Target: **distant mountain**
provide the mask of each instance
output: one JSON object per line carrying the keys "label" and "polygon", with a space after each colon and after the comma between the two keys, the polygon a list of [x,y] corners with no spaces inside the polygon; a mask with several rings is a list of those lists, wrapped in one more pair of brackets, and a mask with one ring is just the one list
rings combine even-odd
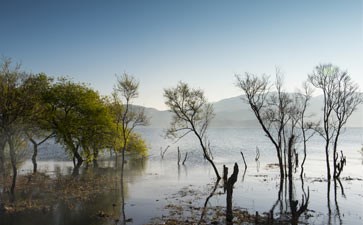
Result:
{"label": "distant mountain", "polygon": [[[216,115],[214,119],[212,120],[211,127],[260,127],[248,104],[245,103],[242,99],[243,96],[238,96],[230,98],[221,100],[217,102],[213,103],[214,111]],[[156,109],[152,108],[145,108],[145,112],[151,119],[150,123],[150,127],[159,127],[164,128],[168,126],[170,122],[172,115],[169,111],[160,111]],[[315,120],[321,120],[322,112],[323,100],[323,96],[320,95],[312,98],[308,109],[307,114],[312,114],[315,116],[311,117]],[[357,111],[355,111],[348,121],[346,127],[363,127],[363,105],[360,105]]]}
{"label": "distant mountain", "polygon": [[167,110],[161,111],[154,108],[145,107],[136,105],[131,105],[132,109],[136,111],[143,109],[146,115],[149,119],[150,124],[147,126],[150,127],[164,128],[169,126],[171,120],[172,114],[168,111]]}
{"label": "distant mountain", "polygon": [[258,127],[259,125],[257,120],[250,109],[249,105],[245,103],[242,99],[243,96],[239,96],[226,99],[213,103],[214,111],[216,115],[214,119],[211,124],[212,127]]}
{"label": "distant mountain", "polygon": [[[258,122],[252,112],[248,104],[242,100],[243,95],[235,97],[226,99],[213,103],[216,116],[212,123],[212,126],[223,127],[252,127],[259,126]],[[307,115],[313,115],[312,119],[317,120],[321,120],[322,114],[323,100],[323,96],[319,95],[311,99],[310,104],[307,111]],[[363,105],[360,105],[356,111],[352,115],[349,119],[346,125],[348,127],[363,127]]]}
{"label": "distant mountain", "polygon": [[156,109],[152,108],[145,108],[145,112],[150,119],[150,127],[154,127],[165,128],[169,126],[172,116],[172,115],[169,111],[165,110],[166,111],[160,111]]}

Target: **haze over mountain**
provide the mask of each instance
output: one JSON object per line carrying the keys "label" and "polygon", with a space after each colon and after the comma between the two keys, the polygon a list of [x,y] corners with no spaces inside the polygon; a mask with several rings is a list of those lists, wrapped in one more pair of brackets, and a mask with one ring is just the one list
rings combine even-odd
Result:
{"label": "haze over mountain", "polygon": [[[213,103],[214,111],[216,115],[214,119],[212,120],[211,127],[227,127],[260,127],[248,104],[241,100],[243,96],[237,96],[230,98],[221,100],[217,102]],[[166,110],[162,111],[152,108],[145,108],[145,112],[150,118],[150,123],[149,127],[158,127],[163,128],[168,127],[172,116],[170,112]],[[322,117],[323,96],[319,95],[311,99],[310,104],[307,111],[307,115],[313,114],[313,120],[318,120]],[[363,127],[363,105],[360,105],[356,111],[352,115],[349,119],[346,125],[348,127]]]}

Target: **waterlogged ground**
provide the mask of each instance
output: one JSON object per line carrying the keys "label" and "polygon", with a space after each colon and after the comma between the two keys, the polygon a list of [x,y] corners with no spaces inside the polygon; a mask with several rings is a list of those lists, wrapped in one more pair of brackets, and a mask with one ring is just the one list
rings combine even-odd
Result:
{"label": "waterlogged ground", "polygon": [[[124,183],[120,182],[120,170],[114,167],[115,160],[105,160],[100,163],[100,169],[82,168],[80,176],[72,178],[72,162],[51,160],[52,155],[62,155],[50,145],[43,147],[39,165],[40,174],[36,176],[27,175],[31,170],[31,162],[22,164],[15,203],[7,206],[8,213],[0,215],[0,224],[55,224],[96,225],[117,224],[122,216],[122,197],[124,197],[124,211],[128,224],[195,224],[199,222],[203,224],[225,224],[226,196],[223,189],[223,180],[215,187],[215,175],[209,164],[201,157],[200,150],[192,137],[175,144],[160,137],[161,130],[153,129],[146,129],[141,131],[150,145],[150,156],[143,159],[131,159],[127,162]],[[234,162],[238,163],[240,170],[233,194],[233,200],[235,223],[260,224],[269,221],[279,224],[291,218],[291,199],[299,205],[309,197],[307,210],[298,218],[299,224],[363,224],[363,157],[359,151],[361,147],[362,129],[348,130],[342,138],[341,146],[347,156],[347,166],[343,172],[341,182],[331,182],[328,196],[329,185],[325,178],[324,156],[322,151],[321,140],[317,138],[313,140],[309,147],[310,154],[305,167],[305,177],[302,183],[299,177],[299,168],[291,183],[286,181],[281,185],[276,166],[274,151],[258,129],[212,129],[210,135],[218,168],[222,171],[223,163],[232,170]],[[177,146],[179,146],[184,157],[185,152],[189,152],[185,165],[177,165]],[[244,153],[248,167],[245,173],[240,151]],[[260,161],[255,161],[256,146],[260,147]],[[171,145],[161,160],[160,148],[165,149],[166,145]],[[7,197],[6,191],[1,193],[2,199]],[[214,195],[210,195],[215,188]]]}

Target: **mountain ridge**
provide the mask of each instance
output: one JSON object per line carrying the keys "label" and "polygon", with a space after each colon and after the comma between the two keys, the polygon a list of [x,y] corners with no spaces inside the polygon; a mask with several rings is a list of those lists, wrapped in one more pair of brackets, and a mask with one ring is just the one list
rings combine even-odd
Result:
{"label": "mountain ridge", "polygon": [[[248,104],[242,100],[243,95],[233,97],[224,99],[210,104],[213,104],[215,114],[216,114],[210,125],[211,127],[226,128],[242,128],[259,127],[258,121],[253,114]],[[171,112],[168,110],[159,110],[155,108],[150,107],[136,106],[139,107],[143,107],[148,117],[150,117],[150,123],[149,127],[153,127],[164,128],[169,126],[172,116]],[[323,95],[313,96],[308,107],[307,111],[307,115],[313,115],[312,118],[314,120],[321,120],[322,112],[321,110],[323,105]],[[358,108],[352,115],[347,122],[346,127],[363,127],[363,103]]]}

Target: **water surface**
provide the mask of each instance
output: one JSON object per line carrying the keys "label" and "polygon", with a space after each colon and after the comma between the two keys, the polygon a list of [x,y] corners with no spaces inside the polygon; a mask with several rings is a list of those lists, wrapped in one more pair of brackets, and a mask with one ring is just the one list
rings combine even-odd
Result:
{"label": "water surface", "polygon": [[[161,217],[169,213],[165,206],[172,204],[177,204],[182,200],[186,202],[190,200],[192,206],[196,208],[201,207],[213,186],[215,175],[211,166],[203,159],[201,150],[195,138],[190,136],[176,143],[164,139],[162,129],[147,128],[138,130],[146,140],[150,149],[148,158],[136,160],[129,160],[126,166],[126,174],[124,182],[125,214],[130,224],[142,224],[149,223],[152,218]],[[303,187],[299,175],[298,168],[293,183],[293,195],[300,203],[303,193],[309,190],[310,198],[307,214],[299,220],[311,224],[362,224],[363,206],[363,157],[359,151],[362,146],[363,136],[363,129],[355,128],[346,130],[342,137],[339,149],[343,149],[347,159],[347,165],[342,174],[341,185],[336,190],[332,182],[329,199],[327,192],[324,146],[321,138],[314,137],[309,144],[307,161],[305,165],[305,178]],[[260,214],[270,211],[277,200],[280,188],[279,169],[267,165],[277,162],[275,152],[269,141],[263,134],[260,129],[231,129],[211,129],[209,135],[214,157],[218,168],[222,171],[223,163],[232,169],[234,162],[238,163],[240,167],[240,173],[233,193],[233,205],[254,214],[257,210]],[[19,213],[0,217],[0,224],[64,224],[87,225],[115,224],[121,209],[121,181],[115,180],[106,184],[108,192],[99,193],[88,200],[75,200],[71,206],[61,200],[55,202],[49,209],[31,212]],[[55,177],[60,174],[66,175],[72,172],[72,163],[63,159],[61,149],[49,143],[40,149],[38,171],[45,171],[50,176]],[[225,207],[225,195],[216,195],[210,199],[209,207],[219,206]],[[119,169],[106,169],[102,172],[97,171],[97,176],[106,176],[115,177],[119,176]],[[182,158],[187,151],[189,156],[185,164],[177,166],[177,146],[181,150]],[[21,167],[21,174],[31,173],[32,163],[28,161]],[[114,160],[105,160],[99,163],[102,168],[113,168]],[[244,152],[248,168],[243,178],[244,166],[240,151]],[[193,190],[190,195],[199,196],[180,196],[180,190]],[[288,203],[282,205],[274,212],[288,211]],[[256,146],[260,152],[259,162],[255,162]],[[170,145],[162,160],[159,152]],[[81,177],[94,172],[90,167],[87,172],[81,171]],[[105,218],[99,216],[100,210],[109,216]],[[283,200],[287,201],[287,193],[285,188]],[[297,145],[302,160],[301,146]],[[202,194],[195,194],[197,190]]]}

